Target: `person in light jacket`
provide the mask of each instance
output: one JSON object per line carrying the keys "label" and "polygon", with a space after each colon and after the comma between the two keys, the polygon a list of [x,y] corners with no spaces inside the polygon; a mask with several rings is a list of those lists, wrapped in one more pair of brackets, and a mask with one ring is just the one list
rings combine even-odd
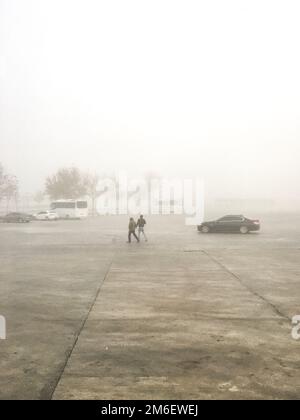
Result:
{"label": "person in light jacket", "polygon": [[147,222],[146,221],[143,216],[144,215],[141,215],[137,222],[138,232],[138,238],[140,239],[142,233],[147,243],[148,239],[145,232],[145,226]]}

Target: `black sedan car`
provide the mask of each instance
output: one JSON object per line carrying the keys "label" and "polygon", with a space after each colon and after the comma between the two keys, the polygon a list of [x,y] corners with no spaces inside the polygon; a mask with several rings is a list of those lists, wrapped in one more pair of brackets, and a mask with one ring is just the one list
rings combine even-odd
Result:
{"label": "black sedan car", "polygon": [[239,232],[243,234],[246,234],[253,231],[260,231],[260,220],[255,220],[249,219],[241,215],[229,215],[215,221],[205,222],[198,226],[198,231],[203,233],[218,232],[231,232],[229,233]]}
{"label": "black sedan car", "polygon": [[28,215],[28,214],[16,212],[12,212],[3,217],[2,217],[0,221],[4,223],[28,223],[32,220],[32,216]]}

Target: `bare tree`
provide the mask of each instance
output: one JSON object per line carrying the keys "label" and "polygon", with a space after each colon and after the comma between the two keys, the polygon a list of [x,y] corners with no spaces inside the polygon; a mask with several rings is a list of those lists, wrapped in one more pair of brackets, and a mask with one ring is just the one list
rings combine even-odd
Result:
{"label": "bare tree", "polygon": [[81,172],[78,168],[73,167],[71,168],[63,168],[57,171],[57,173],[51,176],[46,179],[46,193],[50,198],[54,200],[61,199],[77,199],[86,196],[87,194],[86,175]]}
{"label": "bare tree", "polygon": [[9,208],[9,206],[12,199],[17,200],[18,192],[18,181],[16,176],[9,174],[5,173],[3,166],[0,163],[0,201],[5,200],[6,200],[7,211]]}
{"label": "bare tree", "polygon": [[0,202],[4,197],[4,193],[6,186],[6,176],[4,172],[4,169],[1,163],[0,164]]}
{"label": "bare tree", "polygon": [[92,204],[92,216],[96,216],[96,203],[97,199],[100,195],[100,193],[97,189],[101,178],[99,175],[95,174],[86,174],[84,182],[86,189],[87,195],[91,198]]}
{"label": "bare tree", "polygon": [[6,190],[6,194],[7,210],[8,211],[11,201],[14,200],[16,204],[17,203],[18,191],[18,181],[16,177],[12,175],[9,175],[8,178],[8,182]]}

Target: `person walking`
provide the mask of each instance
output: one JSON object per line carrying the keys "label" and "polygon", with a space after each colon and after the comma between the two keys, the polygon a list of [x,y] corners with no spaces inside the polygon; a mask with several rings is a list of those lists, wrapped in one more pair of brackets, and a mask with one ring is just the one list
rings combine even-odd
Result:
{"label": "person walking", "polygon": [[143,216],[144,215],[141,215],[137,222],[138,231],[138,235],[139,241],[142,233],[147,243],[148,239],[145,232],[145,226],[147,222],[146,221]]}
{"label": "person walking", "polygon": [[131,239],[132,235],[134,236],[137,241],[137,242],[141,242],[140,241],[135,232],[137,227],[137,225],[132,217],[131,219],[130,217],[129,225],[128,242],[129,243],[131,243]]}

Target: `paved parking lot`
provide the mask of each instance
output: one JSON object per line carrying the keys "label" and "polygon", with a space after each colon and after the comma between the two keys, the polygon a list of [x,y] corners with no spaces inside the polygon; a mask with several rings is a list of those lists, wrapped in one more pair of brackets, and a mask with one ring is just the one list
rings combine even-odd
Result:
{"label": "paved parking lot", "polygon": [[265,216],[261,234],[242,235],[220,234],[201,235],[177,217],[152,217],[148,224],[149,243],[126,244],[127,217],[106,217],[83,221],[35,222],[28,225],[0,225],[0,313],[7,319],[7,341],[0,341],[0,398],[36,399],[93,398],[97,399],[220,398],[300,398],[300,342],[291,338],[291,318],[300,312],[300,216]]}

